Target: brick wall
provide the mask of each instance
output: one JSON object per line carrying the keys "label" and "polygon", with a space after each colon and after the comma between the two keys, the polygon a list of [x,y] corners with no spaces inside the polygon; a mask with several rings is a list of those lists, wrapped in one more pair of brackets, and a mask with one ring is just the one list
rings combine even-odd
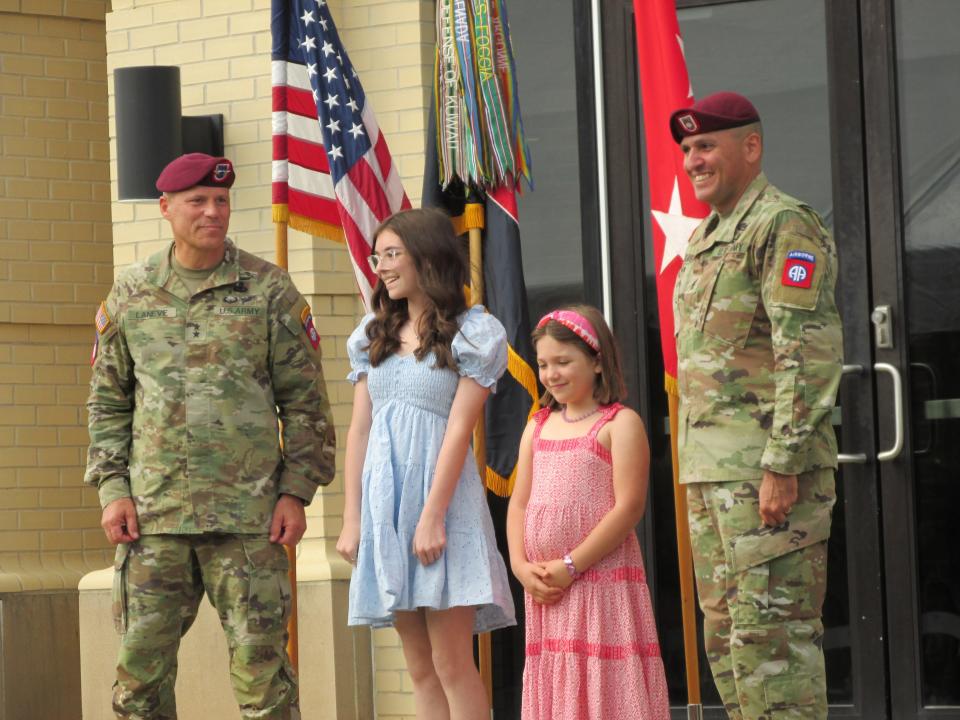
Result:
{"label": "brick wall", "polygon": [[81,485],[87,440],[84,404],[88,385],[93,313],[112,281],[104,17],[107,0],[5,0],[0,1],[0,358],[0,591],[74,587],[82,574],[107,562],[106,542],[99,527],[99,506],[95,493]]}

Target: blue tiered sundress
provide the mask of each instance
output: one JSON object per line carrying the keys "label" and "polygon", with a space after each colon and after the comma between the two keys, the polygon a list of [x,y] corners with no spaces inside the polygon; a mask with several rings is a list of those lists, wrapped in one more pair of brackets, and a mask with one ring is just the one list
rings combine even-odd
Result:
{"label": "blue tiered sundress", "polygon": [[432,352],[419,362],[413,354],[392,355],[375,367],[370,366],[365,328],[373,316],[369,313],[349,337],[347,345],[352,371],[347,378],[355,384],[365,375],[372,404],[372,422],[362,474],[361,535],[358,556],[350,584],[349,625],[387,626],[393,623],[394,612],[420,608],[441,609],[460,606],[476,606],[475,632],[484,632],[515,624],[514,608],[509,589],[505,565],[497,547],[485,494],[472,453],[468,453],[445,518],[446,548],[437,562],[424,567],[412,553],[412,539],[428,494],[460,376],[469,377],[492,390],[507,366],[507,345],[504,327],[480,306],[474,306],[460,317],[460,331],[452,342],[452,352],[460,372],[435,368]]}

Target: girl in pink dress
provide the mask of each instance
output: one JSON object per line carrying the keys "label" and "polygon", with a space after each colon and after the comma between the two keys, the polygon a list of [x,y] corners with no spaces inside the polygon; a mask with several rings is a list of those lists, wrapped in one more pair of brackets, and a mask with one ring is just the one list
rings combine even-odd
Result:
{"label": "girl in pink dress", "polygon": [[649,451],[642,420],[635,412],[619,403],[626,395],[616,341],[600,313],[590,306],[576,306],[546,314],[533,333],[540,379],[545,389],[541,410],[529,422],[522,437],[516,482],[508,510],[507,531],[512,570],[526,590],[526,659],[523,681],[522,719],[529,720],[667,720],[669,713],[667,689],[641,553],[634,529],[643,514],[647,494]]}

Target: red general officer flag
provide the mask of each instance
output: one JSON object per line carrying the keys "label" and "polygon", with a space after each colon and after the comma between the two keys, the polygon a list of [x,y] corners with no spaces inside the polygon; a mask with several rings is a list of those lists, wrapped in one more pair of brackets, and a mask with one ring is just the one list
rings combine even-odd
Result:
{"label": "red general officer flag", "polygon": [[674,336],[673,290],[690,235],[710,209],[695,198],[693,189],[683,169],[683,157],[669,130],[669,117],[675,110],[692,105],[694,100],[687,70],[675,7],[675,0],[634,0],[637,45],[642,94],[653,238],[662,349],[668,391],[676,393],[677,360]]}

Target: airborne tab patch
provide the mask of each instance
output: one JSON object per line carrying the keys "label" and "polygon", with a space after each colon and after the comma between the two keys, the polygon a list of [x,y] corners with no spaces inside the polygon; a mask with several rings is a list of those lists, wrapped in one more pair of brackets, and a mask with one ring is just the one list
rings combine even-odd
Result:
{"label": "airborne tab patch", "polygon": [[308,339],[314,350],[317,350],[320,341],[320,337],[315,327],[311,312],[309,305],[305,305],[301,313],[301,323],[302,323]]}
{"label": "airborne tab patch", "polygon": [[787,253],[781,281],[784,286],[807,289],[811,288],[816,264],[816,258],[814,254],[804,251],[792,250]]}

